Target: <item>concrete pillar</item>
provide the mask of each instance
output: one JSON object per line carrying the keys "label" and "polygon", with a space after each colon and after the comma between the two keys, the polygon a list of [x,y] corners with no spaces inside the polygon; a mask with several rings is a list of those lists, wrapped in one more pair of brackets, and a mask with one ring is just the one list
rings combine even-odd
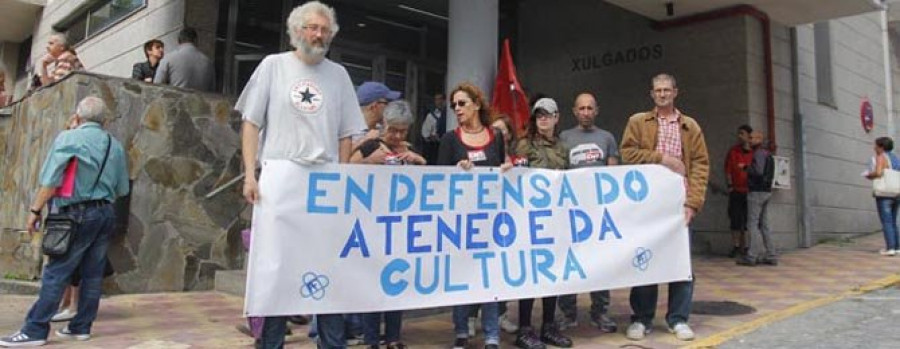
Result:
{"label": "concrete pillar", "polygon": [[[198,41],[197,48],[211,59],[215,59],[215,52],[216,44],[215,39],[217,31],[219,4],[219,0],[185,0],[185,10],[184,25],[192,27],[198,31]],[[221,81],[221,77],[217,77],[217,82]]]}
{"label": "concrete pillar", "polygon": [[[449,10],[447,92],[463,81],[470,81],[483,90],[489,102],[495,77],[497,61],[498,43],[499,0],[454,0],[449,2]],[[457,126],[457,120],[450,111],[447,120],[447,130],[451,130]],[[447,95],[448,102],[452,96]]]}

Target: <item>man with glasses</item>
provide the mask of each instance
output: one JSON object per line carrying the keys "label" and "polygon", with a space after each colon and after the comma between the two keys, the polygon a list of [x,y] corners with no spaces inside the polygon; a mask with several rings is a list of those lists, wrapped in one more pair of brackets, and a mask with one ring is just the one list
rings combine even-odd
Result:
{"label": "man with glasses", "polygon": [[[704,204],[709,172],[709,157],[702,130],[694,119],[683,114],[673,105],[678,93],[675,77],[667,74],[659,74],[652,79],[652,87],[650,94],[655,106],[653,110],[636,114],[630,117],[625,129],[621,146],[622,160],[629,164],[659,164],[684,177],[684,184],[686,188],[686,201],[684,207],[684,222],[689,225],[696,214]],[[675,334],[677,339],[687,341],[694,339],[695,334],[687,322],[691,310],[693,290],[693,279],[685,281],[672,282],[668,284],[668,308],[666,319],[669,331]],[[630,303],[633,313],[630,324],[626,332],[626,338],[633,340],[642,340],[651,330],[657,306],[658,284],[633,287],[630,294]]]}
{"label": "man with glasses", "polygon": [[[269,55],[262,60],[250,79],[234,107],[243,116],[242,153],[245,175],[243,194],[248,203],[258,204],[260,196],[260,186],[256,179],[257,160],[289,160],[302,165],[348,162],[352,148],[351,137],[365,127],[351,79],[344,67],[324,57],[339,28],[333,8],[316,1],[310,1],[294,9],[286,20],[293,51]],[[340,314],[321,314],[316,316],[320,348],[346,348],[344,317]],[[283,348],[286,323],[286,316],[272,316],[265,319],[261,336],[257,343],[257,348]],[[315,235],[328,234],[311,227],[297,227],[298,231],[253,231],[255,240],[285,234],[307,234],[316,242]],[[271,260],[279,260],[283,257],[277,254],[260,257]],[[256,206],[254,215],[263,213],[267,206]],[[266,178],[264,166],[260,178]],[[289,277],[282,273],[272,277]],[[256,259],[251,251],[251,259]]]}
{"label": "man with glasses", "polygon": [[[569,168],[576,168],[615,165],[619,163],[618,159],[619,155],[618,148],[614,135],[607,131],[596,126],[595,121],[598,111],[597,103],[595,97],[590,92],[583,92],[577,96],[574,103],[573,112],[577,122],[576,126],[561,133],[559,138],[569,151]],[[590,292],[591,303],[590,316],[591,324],[604,333],[613,333],[617,331],[617,324],[607,316],[610,300],[610,292],[606,290]],[[577,327],[577,306],[576,295],[560,295],[559,306],[563,317],[559,323],[560,330]]]}
{"label": "man with glasses", "polygon": [[366,128],[359,133],[353,136],[353,149],[366,140],[380,138],[383,127],[383,112],[387,104],[391,101],[397,100],[401,97],[401,93],[397,91],[392,91],[383,83],[371,81],[366,81],[359,86],[356,91],[359,104],[365,120]]}

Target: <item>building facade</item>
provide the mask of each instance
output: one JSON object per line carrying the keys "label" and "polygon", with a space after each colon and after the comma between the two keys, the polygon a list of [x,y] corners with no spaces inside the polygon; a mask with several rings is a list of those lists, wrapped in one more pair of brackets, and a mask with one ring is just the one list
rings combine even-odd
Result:
{"label": "building facade", "polygon": [[[500,41],[509,37],[521,82],[529,93],[542,93],[558,99],[564,128],[576,124],[570,111],[575,94],[584,91],[596,93],[599,105],[598,125],[620,137],[628,115],[650,108],[649,79],[658,72],[670,72],[678,78],[680,110],[696,118],[705,131],[712,163],[707,205],[695,222],[694,251],[723,253],[730,247],[723,162],[738,125],[747,124],[766,133],[790,166],[790,188],[775,191],[769,217],[779,245],[788,249],[806,246],[839,235],[870,233],[880,230],[869,182],[858,174],[867,166],[875,137],[896,134],[892,115],[896,115],[897,52],[892,44],[899,36],[891,23],[892,11],[881,11],[882,2],[867,0],[742,1],[715,2],[684,0],[667,7],[664,3],[611,0],[544,1],[540,0],[467,0],[389,1],[333,0],[341,27],[329,57],[347,67],[355,83],[375,79],[403,92],[421,110],[427,107],[433,93],[443,91],[463,80],[472,80],[489,91],[492,86]],[[43,54],[48,35],[54,30],[67,31],[88,71],[128,78],[133,63],[144,60],[142,44],[151,38],[161,39],[169,50],[176,48],[175,35],[186,25],[199,29],[201,49],[215,60],[219,92],[232,97],[238,93],[259,61],[267,54],[288,49],[284,23],[289,11],[304,0],[11,0],[0,5],[0,33],[15,26],[18,33],[1,38],[0,59],[11,72],[17,96],[24,96],[31,64]],[[867,132],[860,123],[862,101],[870,102],[874,112],[874,128]],[[7,19],[30,16],[32,20],[13,23]],[[3,7],[18,4],[15,17]]]}

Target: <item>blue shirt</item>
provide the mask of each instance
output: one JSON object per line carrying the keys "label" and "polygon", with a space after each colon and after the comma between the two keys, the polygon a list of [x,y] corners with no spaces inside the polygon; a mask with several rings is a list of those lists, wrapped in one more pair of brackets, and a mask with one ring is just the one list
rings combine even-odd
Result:
{"label": "blue shirt", "polygon": [[[41,170],[39,182],[42,187],[61,187],[63,173],[70,159],[77,158],[78,163],[73,194],[71,198],[54,198],[56,204],[61,207],[85,201],[102,199],[112,202],[117,198],[129,194],[129,180],[127,166],[127,159],[122,145],[113,137],[107,137],[108,133],[100,128],[99,124],[92,122],[87,122],[74,129],[61,132],[54,141]],[[109,154],[104,170],[95,188],[93,187],[108,147],[110,147]]]}

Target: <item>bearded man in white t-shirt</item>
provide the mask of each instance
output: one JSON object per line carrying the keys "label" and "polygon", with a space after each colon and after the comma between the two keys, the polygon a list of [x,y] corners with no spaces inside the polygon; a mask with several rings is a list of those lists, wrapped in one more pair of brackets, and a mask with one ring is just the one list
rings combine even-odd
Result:
{"label": "bearded man in white t-shirt", "polygon": [[[329,46],[339,29],[334,9],[317,1],[311,1],[294,9],[288,17],[287,26],[294,51],[270,55],[263,59],[248,82],[234,108],[241,113],[243,118],[242,143],[245,178],[243,193],[248,203],[255,204],[259,201],[259,187],[256,176],[257,160],[290,160],[300,164],[343,163],[348,162],[351,151],[351,136],[366,126],[358,104],[356,94],[346,68],[325,58]],[[327,348],[342,348],[346,346],[343,317],[339,314],[324,314],[317,317],[320,345]],[[264,348],[281,348],[284,344],[286,317],[267,317],[256,346]]]}

